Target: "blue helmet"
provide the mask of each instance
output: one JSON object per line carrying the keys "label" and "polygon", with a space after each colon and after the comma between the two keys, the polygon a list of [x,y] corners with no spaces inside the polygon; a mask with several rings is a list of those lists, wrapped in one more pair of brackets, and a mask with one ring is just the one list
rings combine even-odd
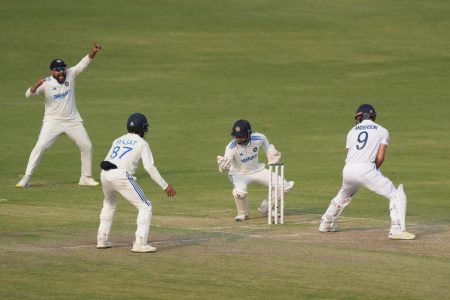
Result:
{"label": "blue helmet", "polygon": [[252,129],[250,124],[247,120],[243,119],[240,119],[235,122],[232,129],[231,135],[236,138],[240,139],[240,141],[238,141],[238,144],[245,145],[249,142],[251,133],[252,133]]}
{"label": "blue helmet", "polygon": [[252,133],[252,129],[250,124],[247,120],[243,119],[240,119],[235,122],[232,129],[231,135],[237,137],[244,137],[251,134]]}
{"label": "blue helmet", "polygon": [[363,120],[372,119],[374,122],[375,120],[377,115],[375,109],[372,105],[368,104],[361,104],[356,111],[355,115],[355,119],[357,123],[361,123]]}
{"label": "blue helmet", "polygon": [[128,132],[133,133],[140,134],[138,135],[143,136],[148,130],[149,123],[148,125],[147,119],[144,114],[138,113],[134,113],[129,116],[127,123],[127,128]]}

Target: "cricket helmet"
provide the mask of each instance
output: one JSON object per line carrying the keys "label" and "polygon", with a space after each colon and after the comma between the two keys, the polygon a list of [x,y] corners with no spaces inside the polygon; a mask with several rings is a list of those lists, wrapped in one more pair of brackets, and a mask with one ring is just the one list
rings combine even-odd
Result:
{"label": "cricket helmet", "polygon": [[361,104],[356,111],[355,115],[355,119],[357,123],[361,123],[363,120],[372,119],[374,122],[375,120],[377,115],[375,109],[372,105],[368,104]]}
{"label": "cricket helmet", "polygon": [[148,131],[148,127],[149,125],[147,121],[147,119],[144,114],[138,113],[134,113],[129,116],[127,123],[127,129],[129,133],[134,133],[138,134],[142,136]]}
{"label": "cricket helmet", "polygon": [[250,124],[247,120],[243,119],[240,119],[235,122],[232,129],[231,135],[236,138],[241,139],[241,140],[242,141],[237,143],[242,144],[246,145],[249,142],[251,133],[252,133],[252,129]]}
{"label": "cricket helmet", "polygon": [[243,119],[240,119],[235,122],[232,129],[231,135],[237,137],[244,137],[251,134],[252,133],[252,129],[250,124],[247,120]]}
{"label": "cricket helmet", "polygon": [[61,67],[67,67],[66,63],[61,59],[57,58],[57,59],[52,60],[50,64],[50,70],[53,70],[54,68]]}

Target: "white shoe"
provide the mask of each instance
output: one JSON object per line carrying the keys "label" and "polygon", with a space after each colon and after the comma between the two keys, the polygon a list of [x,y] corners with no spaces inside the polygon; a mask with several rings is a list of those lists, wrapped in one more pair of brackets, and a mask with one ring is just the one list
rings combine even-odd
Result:
{"label": "white shoe", "polygon": [[98,186],[99,184],[99,182],[95,181],[92,177],[86,176],[81,176],[78,184],[81,186]]}
{"label": "white shoe", "polygon": [[31,177],[27,175],[24,175],[20,181],[16,184],[16,188],[25,188],[29,187],[30,183],[29,185],[30,179]]}
{"label": "white shoe", "polygon": [[104,249],[112,247],[112,243],[111,242],[104,239],[98,239],[97,245],[97,249]]}
{"label": "white shoe", "polygon": [[328,220],[322,219],[319,227],[319,231],[322,232],[336,232],[338,231],[338,227],[336,223],[327,221]]}
{"label": "white shoe", "polygon": [[244,221],[249,219],[248,215],[239,215],[235,217],[235,221]]}
{"label": "white shoe", "polygon": [[136,240],[133,244],[133,247],[131,251],[134,252],[139,253],[154,252],[157,250],[156,248],[148,244],[141,244],[140,242],[136,242]]}
{"label": "white shoe", "polygon": [[389,233],[388,238],[394,240],[411,240],[415,239],[415,235],[410,233],[406,231],[396,230],[391,230]]}

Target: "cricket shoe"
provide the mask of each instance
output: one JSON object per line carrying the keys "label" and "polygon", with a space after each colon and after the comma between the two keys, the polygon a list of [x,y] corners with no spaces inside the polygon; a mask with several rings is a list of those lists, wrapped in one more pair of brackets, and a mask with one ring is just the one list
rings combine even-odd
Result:
{"label": "cricket shoe", "polygon": [[154,247],[148,244],[144,244],[135,241],[133,245],[132,252],[140,253],[155,252],[156,252],[157,249]]}
{"label": "cricket shoe", "polygon": [[103,249],[110,248],[112,247],[112,243],[111,242],[104,239],[98,239],[97,244],[97,249]]}
{"label": "cricket shoe", "polygon": [[239,215],[235,217],[235,221],[244,221],[249,219],[248,215]]}
{"label": "cricket shoe", "polygon": [[337,232],[338,230],[338,226],[336,223],[327,221],[326,219],[322,219],[319,227],[319,231],[322,232]]}
{"label": "cricket shoe", "polygon": [[26,188],[30,186],[29,181],[30,183],[30,176],[26,175],[24,175],[20,181],[16,184],[16,188]]}
{"label": "cricket shoe", "polygon": [[81,176],[78,184],[81,186],[98,186],[99,184],[99,182],[98,182],[91,177],[89,176]]}
{"label": "cricket shoe", "polygon": [[389,233],[388,238],[392,240],[411,240],[415,239],[415,235],[410,233],[406,231],[396,230],[391,230]]}

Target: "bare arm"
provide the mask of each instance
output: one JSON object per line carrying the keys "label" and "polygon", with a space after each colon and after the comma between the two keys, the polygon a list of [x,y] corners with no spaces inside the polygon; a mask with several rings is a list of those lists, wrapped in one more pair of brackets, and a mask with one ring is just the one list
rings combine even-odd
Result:
{"label": "bare arm", "polygon": [[387,145],[385,144],[380,144],[375,162],[377,169],[379,169],[383,163],[384,162],[385,154],[387,147]]}

